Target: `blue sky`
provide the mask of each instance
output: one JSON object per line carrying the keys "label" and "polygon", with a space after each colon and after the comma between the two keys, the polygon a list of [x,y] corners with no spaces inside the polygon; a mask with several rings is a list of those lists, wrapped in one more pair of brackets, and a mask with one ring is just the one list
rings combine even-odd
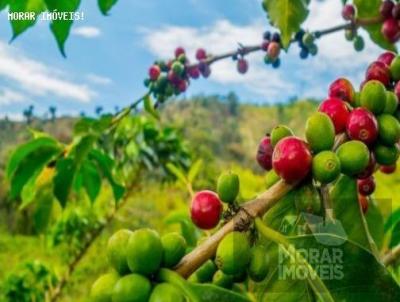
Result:
{"label": "blue sky", "polygon": [[[192,57],[196,48],[201,46],[215,54],[235,49],[238,42],[255,45],[261,42],[263,30],[268,29],[268,22],[258,0],[177,0],[119,1],[112,10],[110,16],[105,17],[100,14],[95,1],[83,0],[79,10],[84,12],[85,20],[75,22],[66,46],[67,58],[61,56],[46,21],[40,21],[10,44],[11,31],[5,11],[0,14],[0,72],[0,117],[6,115],[20,120],[22,110],[33,103],[38,114],[43,114],[50,105],[56,105],[62,114],[75,115],[82,111],[92,115],[96,106],[101,105],[108,111],[113,111],[116,106],[121,107],[130,103],[146,91],[142,83],[149,66],[156,58],[170,58],[176,45],[184,46]],[[236,73],[235,65],[230,59],[213,65],[211,78],[193,82],[186,95],[200,94],[224,94],[234,90],[244,102],[271,103],[284,101],[293,96],[323,98],[331,81],[340,76],[345,76],[352,80],[357,87],[361,81],[366,67],[381,51],[368,41],[366,49],[360,54],[356,53],[349,42],[345,41],[343,31],[317,41],[321,52],[317,56],[303,61],[298,58],[299,49],[295,44],[288,54],[282,55],[282,66],[277,70],[263,64],[262,53],[251,54],[248,58],[250,62],[249,73],[243,76]],[[311,30],[320,29],[343,23],[340,16],[341,1],[330,0],[322,2],[311,0],[311,12],[305,27]]]}

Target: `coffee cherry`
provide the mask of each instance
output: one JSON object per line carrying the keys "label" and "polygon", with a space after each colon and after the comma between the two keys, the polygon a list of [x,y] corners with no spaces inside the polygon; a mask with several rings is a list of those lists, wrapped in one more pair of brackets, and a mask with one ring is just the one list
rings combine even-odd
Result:
{"label": "coffee cherry", "polygon": [[382,2],[379,9],[380,14],[384,20],[385,19],[392,17],[392,11],[394,7],[394,3],[390,0],[386,0]]}
{"label": "coffee cherry", "polygon": [[185,299],[183,295],[174,285],[167,283],[160,283],[155,286],[152,291],[151,294],[150,298],[148,302],[183,302],[186,300]]}
{"label": "coffee cherry", "polygon": [[392,61],[390,65],[390,72],[391,76],[394,81],[399,81],[400,79],[400,56],[396,56]]}
{"label": "coffee cherry", "polygon": [[309,147],[306,143],[298,138],[294,137],[287,137],[280,140],[275,147],[273,152],[272,161],[273,167],[277,174],[288,183],[294,183],[303,179],[308,175],[311,169],[312,157]]}
{"label": "coffee cherry", "polygon": [[308,47],[309,53],[313,56],[315,56],[318,52],[318,46],[315,44],[313,44]]}
{"label": "coffee cherry", "polygon": [[275,59],[272,63],[272,66],[274,69],[279,68],[279,67],[281,63],[281,62],[280,58]]}
{"label": "coffee cherry", "polygon": [[275,42],[270,42],[268,47],[267,54],[269,58],[273,61],[277,59],[279,55],[280,51],[280,47],[279,43]]}
{"label": "coffee cherry", "polygon": [[316,153],[325,150],[329,150],[333,148],[335,137],[335,129],[333,124],[331,120],[328,115],[322,112],[316,112],[308,118],[306,123],[305,132],[306,139],[311,149]]}
{"label": "coffee cherry", "polygon": [[368,210],[368,201],[367,197],[360,194],[359,193],[358,198],[359,204],[364,215],[365,214],[366,214]]}
{"label": "coffee cherry", "polygon": [[347,121],[349,116],[349,110],[346,105],[343,101],[337,98],[329,98],[324,101],[323,101],[319,107],[318,111],[324,113],[328,115],[332,121],[335,128],[336,135],[337,134],[343,132],[346,128]]}
{"label": "coffee cherry", "polygon": [[212,279],[212,284],[223,288],[230,289],[231,289],[234,282],[233,277],[232,275],[226,274],[220,270],[218,270],[214,275]]}
{"label": "coffee cherry", "polygon": [[161,237],[161,241],[163,249],[162,263],[163,267],[173,268],[181,259],[185,255],[186,247],[187,247],[185,239],[181,235],[177,233],[168,233]]}
{"label": "coffee cherry", "polygon": [[269,31],[265,31],[263,34],[263,39],[266,40],[270,40],[271,38],[271,32]]}
{"label": "coffee cherry", "polygon": [[133,273],[137,273],[143,275],[150,275],[154,273],[159,269],[162,259],[163,250],[161,240],[157,232],[153,230],[149,229],[139,229],[132,233],[126,246],[126,253],[127,261],[129,268]]}
{"label": "coffee cherry", "polygon": [[276,32],[277,33],[273,33],[271,39],[271,41],[275,42],[279,44],[281,42],[281,38],[280,34]]}
{"label": "coffee cherry", "polygon": [[396,164],[392,164],[394,165],[381,165],[379,169],[382,173],[387,174],[391,174],[395,172],[396,170]]}
{"label": "coffee cherry", "polygon": [[363,142],[368,145],[372,144],[377,139],[378,135],[378,124],[376,119],[374,115],[370,112],[364,108],[355,108],[350,114],[346,127],[346,131],[349,137],[354,140],[359,140]]}
{"label": "coffee cherry", "polygon": [[288,127],[284,125],[279,125],[275,127],[274,127],[271,132],[271,143],[273,147],[282,139],[285,137],[292,136],[294,135],[293,131]]}
{"label": "coffee cherry", "polygon": [[307,47],[307,48],[313,44],[315,39],[313,35],[311,33],[307,32],[303,35],[302,40],[303,45]]}
{"label": "coffee cherry", "polygon": [[251,251],[250,262],[248,268],[247,267],[248,274],[252,281],[256,282],[260,282],[265,279],[268,273],[268,256],[266,252],[265,247],[261,245],[256,245],[252,247]]}
{"label": "coffee cherry", "polygon": [[263,169],[267,170],[267,171],[272,169],[272,161],[273,147],[271,141],[271,136],[267,135],[260,141],[257,152],[256,158],[258,163]]}
{"label": "coffee cherry", "polygon": [[172,64],[171,69],[176,75],[181,76],[183,73],[185,68],[183,64],[181,62],[177,61],[176,61]]}
{"label": "coffee cherry", "polygon": [[342,15],[343,19],[347,20],[349,21],[354,19],[355,15],[355,8],[354,6],[350,4],[345,4],[342,10]]}
{"label": "coffee cherry", "polygon": [[370,152],[369,157],[369,162],[367,166],[361,173],[357,174],[357,178],[360,179],[364,179],[369,177],[375,172],[376,162],[375,157],[373,152]]}
{"label": "coffee cherry", "polygon": [[380,55],[377,59],[377,61],[381,62],[389,66],[391,65],[391,63],[396,56],[396,54],[392,52],[388,51]]}
{"label": "coffee cherry", "polygon": [[354,38],[353,43],[354,49],[358,52],[362,51],[364,49],[365,45],[364,39],[359,35]]}
{"label": "coffee cherry", "polygon": [[217,270],[217,266],[215,264],[212,260],[208,260],[198,269],[196,270],[194,274],[199,282],[202,283],[210,282],[212,280],[213,276]]}
{"label": "coffee cherry", "polygon": [[157,80],[161,72],[160,67],[157,65],[153,65],[149,68],[149,72],[148,72],[150,79],[154,81]]}
{"label": "coffee cherry", "polygon": [[175,53],[175,58],[178,58],[180,55],[185,54],[185,51],[183,47],[177,47],[175,50],[174,55]]}
{"label": "coffee cherry", "polygon": [[301,59],[306,59],[308,57],[309,53],[308,49],[307,48],[303,48],[300,50],[300,54],[299,55]]}
{"label": "coffee cherry", "polygon": [[211,69],[209,65],[208,64],[204,62],[200,62],[198,66],[199,66],[200,73],[201,73],[204,78],[208,78],[209,77],[211,73]]}
{"label": "coffee cherry", "polygon": [[197,66],[194,66],[190,68],[189,67],[188,72],[189,76],[193,79],[198,79],[200,76],[200,72]]}
{"label": "coffee cherry", "polygon": [[399,151],[397,146],[396,145],[390,146],[386,146],[379,143],[375,145],[373,150],[374,152],[377,163],[381,165],[392,165],[396,163],[398,158],[399,158]]}
{"label": "coffee cherry", "polygon": [[[150,281],[146,278],[138,274],[131,274],[123,277],[119,279],[115,286],[113,290],[112,299],[113,302],[144,302],[148,301],[151,293],[151,285]],[[129,297],[129,300],[126,298]]]}
{"label": "coffee cherry", "polygon": [[109,273],[101,276],[96,280],[92,286],[90,293],[90,296],[91,300],[89,301],[98,302],[104,302],[111,301],[114,287],[117,282],[119,278],[119,277],[117,273]]}
{"label": "coffee cherry", "polygon": [[400,18],[400,4],[397,3],[397,5],[396,3],[392,10],[392,16],[395,20],[399,20]]}
{"label": "coffee cherry", "polygon": [[360,96],[360,100],[362,107],[366,108],[373,113],[377,115],[383,112],[385,106],[386,98],[386,90],[384,86],[381,82],[374,80],[367,82],[362,88]]}
{"label": "coffee cherry", "polygon": [[355,38],[356,34],[356,31],[353,29],[345,29],[345,37],[347,41],[351,41]]}
{"label": "coffee cherry", "polygon": [[381,114],[377,119],[379,127],[379,141],[384,144],[389,146],[393,145],[400,140],[400,124],[398,120],[394,117],[392,115],[386,114]]}
{"label": "coffee cherry", "polygon": [[313,178],[323,184],[329,183],[335,180],[339,175],[341,171],[340,161],[338,157],[334,152],[330,151],[324,151],[319,153],[313,158],[312,163],[312,170]]}
{"label": "coffee cherry", "polygon": [[191,218],[195,225],[202,229],[211,229],[215,227],[219,222],[222,211],[222,204],[219,199],[217,194],[211,191],[204,190],[199,192],[195,194],[192,200],[191,207]]}
{"label": "coffee cherry", "polygon": [[266,189],[269,189],[271,187],[280,180],[280,179],[279,175],[274,171],[276,170],[271,170],[266,174],[265,181]]}
{"label": "coffee cherry", "polygon": [[202,61],[200,60],[205,60],[207,58],[207,54],[205,49],[201,48],[198,48],[200,49],[197,49],[196,54],[196,56],[195,54],[197,60]]}
{"label": "coffee cherry", "polygon": [[108,241],[107,246],[107,256],[110,263],[115,270],[121,275],[123,275],[129,272],[128,264],[126,258],[126,252],[125,247],[128,243],[130,237],[132,233],[130,230],[122,229],[113,234]]}
{"label": "coffee cherry", "polygon": [[180,92],[185,92],[187,89],[187,82],[184,80],[180,80],[177,86],[178,86],[179,93]]}
{"label": "coffee cherry", "polygon": [[217,185],[217,192],[219,197],[222,202],[229,203],[233,203],[237,197],[239,193],[240,184],[238,175],[230,172],[230,173],[221,174],[218,180]]}
{"label": "coffee cherry", "polygon": [[350,81],[344,78],[340,78],[336,80],[329,86],[329,94],[328,92],[329,97],[338,98],[351,104],[354,103],[354,96],[355,92],[353,86]]}
{"label": "coffee cherry", "polygon": [[361,173],[367,166],[369,162],[369,151],[366,145],[359,141],[350,141],[343,144],[337,149],[336,153],[339,158],[341,166],[341,171],[345,174],[351,176]]}
{"label": "coffee cherry", "polygon": [[358,191],[361,195],[366,196],[368,196],[372,194],[375,190],[375,181],[373,176],[370,176],[370,177],[363,179],[361,179],[357,180]]}
{"label": "coffee cherry", "polygon": [[396,111],[399,103],[396,94],[391,91],[387,91],[386,94],[385,105],[383,113],[385,113],[393,115]]}
{"label": "coffee cherry", "polygon": [[394,18],[390,18],[386,20],[385,20],[382,26],[381,31],[386,40],[390,42],[390,43],[394,43],[398,41],[400,33],[398,23],[397,25],[397,20],[393,19]]}
{"label": "coffee cherry", "polygon": [[237,69],[239,73],[244,74],[248,71],[248,64],[247,60],[246,60],[242,58],[237,61]]}
{"label": "coffee cherry", "polygon": [[366,80],[368,81],[372,80],[376,80],[382,83],[383,85],[388,86],[390,83],[390,73],[389,69],[386,64],[378,61],[376,61],[369,65],[369,66],[366,72]]}
{"label": "coffee cherry", "polygon": [[245,233],[234,231],[225,236],[221,241],[218,246],[216,253],[216,257],[215,261],[219,269],[224,273],[230,275],[237,275],[242,273],[246,271],[247,266],[250,260],[250,245],[247,237]]}

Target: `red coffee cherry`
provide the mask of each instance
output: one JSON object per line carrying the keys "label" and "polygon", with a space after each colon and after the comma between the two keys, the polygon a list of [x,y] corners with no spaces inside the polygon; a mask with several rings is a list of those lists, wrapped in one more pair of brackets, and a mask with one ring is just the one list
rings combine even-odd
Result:
{"label": "red coffee cherry", "polygon": [[361,195],[366,196],[368,196],[372,194],[375,190],[375,181],[373,176],[370,176],[370,177],[363,179],[361,179],[357,180],[358,191]]}
{"label": "red coffee cherry", "polygon": [[205,60],[207,58],[207,54],[205,49],[201,48],[199,48],[198,50],[197,48],[196,55],[196,59],[200,61],[201,60]]}
{"label": "red coffee cherry", "polygon": [[222,204],[216,193],[208,190],[204,190],[199,192],[195,194],[192,200],[191,207],[191,219],[195,225],[202,229],[211,229],[215,227],[219,222],[222,211]]}
{"label": "red coffee cherry", "polygon": [[369,162],[367,167],[366,167],[364,171],[357,175],[357,178],[360,179],[364,179],[369,177],[375,172],[376,164],[375,156],[373,152],[370,152]]}
{"label": "red coffee cherry", "polygon": [[353,110],[350,114],[347,123],[346,127],[346,131],[349,137],[353,140],[359,140],[363,142],[368,145],[370,145],[375,142],[378,136],[378,124],[376,119],[374,115],[369,111],[364,108],[359,107]]}
{"label": "red coffee cherry", "polygon": [[377,58],[377,61],[381,62],[388,66],[389,67],[392,61],[396,56],[396,54],[392,52],[388,51],[383,53]]}
{"label": "red coffee cherry", "polygon": [[394,43],[398,40],[400,36],[400,32],[399,27],[397,22],[398,21],[393,18],[388,18],[390,19],[385,20],[383,24],[382,25],[381,31],[383,35],[390,43]]}
{"label": "red coffee cherry", "polygon": [[177,47],[175,50],[175,58],[178,58],[180,55],[185,54],[185,51],[183,47]]}
{"label": "red coffee cherry", "polygon": [[335,130],[336,134],[340,133],[344,131],[345,131],[348,118],[350,113],[348,108],[345,103],[341,100],[337,98],[329,98],[327,99],[321,103],[318,110],[327,114],[331,119],[335,127]]}
{"label": "red coffee cherry", "polygon": [[294,183],[303,179],[308,175],[311,169],[312,161],[312,156],[309,147],[305,142],[298,138],[294,137],[286,137],[281,140],[276,145],[273,153],[272,160],[273,167],[276,173],[283,179],[288,183]]}
{"label": "red coffee cherry", "polygon": [[268,46],[267,53],[268,57],[273,61],[277,59],[279,55],[280,51],[280,46],[278,42],[270,42]]}
{"label": "red coffee cherry", "polygon": [[329,87],[329,94],[328,92],[329,97],[338,98],[351,104],[354,102],[355,92],[353,87],[350,81],[344,78],[340,78],[331,83]]}
{"label": "red coffee cherry", "polygon": [[246,60],[242,58],[237,61],[237,69],[239,73],[244,74],[248,71],[248,64],[247,60]]}
{"label": "red coffee cherry", "polygon": [[272,169],[272,160],[273,148],[270,136],[268,135],[267,135],[260,141],[257,152],[256,158],[259,165],[264,169],[268,171]]}
{"label": "red coffee cherry", "polygon": [[394,165],[381,165],[379,169],[382,173],[387,174],[391,174],[395,172],[397,167],[395,163]]}
{"label": "red coffee cherry", "polygon": [[372,80],[376,80],[382,83],[383,85],[388,86],[390,83],[390,72],[388,67],[389,66],[384,63],[379,61],[374,61],[376,62],[371,63],[368,68],[366,72],[366,79],[367,81]]}
{"label": "red coffee cherry", "polygon": [[150,79],[154,81],[157,80],[161,72],[160,67],[157,65],[152,65],[149,69],[148,73],[150,78]]}
{"label": "red coffee cherry", "polygon": [[366,214],[368,210],[368,202],[367,197],[360,194],[358,196],[358,200],[362,210],[363,214]]}
{"label": "red coffee cherry", "polygon": [[392,11],[394,7],[394,3],[390,0],[386,0],[382,2],[379,9],[380,15],[385,19],[390,18],[392,15]]}
{"label": "red coffee cherry", "polygon": [[198,67],[199,66],[193,66],[188,69],[188,73],[191,78],[194,79],[198,79],[200,76],[200,71]]}
{"label": "red coffee cherry", "polygon": [[354,19],[355,13],[355,7],[353,5],[349,4],[348,4],[344,6],[342,10],[342,15],[343,19],[347,20],[351,20]]}

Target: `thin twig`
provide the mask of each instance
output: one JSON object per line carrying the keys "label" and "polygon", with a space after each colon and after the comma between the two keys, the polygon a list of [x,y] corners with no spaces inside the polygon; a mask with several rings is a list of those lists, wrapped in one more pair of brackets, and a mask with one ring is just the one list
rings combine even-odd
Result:
{"label": "thin twig", "polygon": [[382,263],[386,266],[388,266],[396,262],[400,257],[400,245],[398,245],[386,253],[382,258]]}

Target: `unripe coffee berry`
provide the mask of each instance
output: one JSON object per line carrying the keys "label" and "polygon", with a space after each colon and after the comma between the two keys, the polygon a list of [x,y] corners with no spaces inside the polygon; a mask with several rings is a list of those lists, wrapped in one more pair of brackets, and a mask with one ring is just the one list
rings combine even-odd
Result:
{"label": "unripe coffee berry", "polygon": [[279,125],[275,127],[274,127],[271,132],[271,140],[272,146],[275,146],[279,141],[285,137],[292,136],[294,135],[293,131],[288,127],[284,125]]}
{"label": "unripe coffee berry", "polygon": [[240,184],[238,175],[230,172],[231,173],[227,173],[221,174],[218,180],[217,185],[217,192],[219,197],[222,202],[229,203],[233,203],[237,197],[239,193]]}
{"label": "unripe coffee berry", "polygon": [[360,141],[350,141],[343,144],[337,149],[336,153],[339,158],[341,166],[341,171],[345,174],[351,176],[361,173],[367,166],[369,162],[369,151],[366,145]]}
{"label": "unripe coffee berry", "polygon": [[381,82],[374,80],[366,82],[361,91],[360,98],[361,106],[367,109],[373,113],[377,115],[383,112],[385,106],[386,98],[386,90],[384,86]]}
{"label": "unripe coffee berry", "polygon": [[334,152],[330,151],[323,151],[314,156],[312,163],[312,170],[313,178],[323,184],[329,183],[335,180],[340,174],[341,170],[340,161],[338,157]]}
{"label": "unripe coffee berry", "polygon": [[308,143],[311,149],[316,153],[325,150],[329,150],[333,148],[335,137],[335,129],[333,124],[331,120],[328,115],[322,112],[316,112],[308,118],[306,124],[305,131],[305,135]]}
{"label": "unripe coffee berry", "polygon": [[361,173],[357,174],[357,178],[360,179],[364,179],[370,177],[375,172],[376,164],[375,156],[373,152],[370,152],[369,157],[369,162],[367,166]]}
{"label": "unripe coffee berry", "polygon": [[215,227],[219,222],[222,211],[222,204],[217,194],[211,191],[205,190],[199,192],[195,194],[192,200],[191,207],[191,219],[195,225],[202,229],[211,229]]}
{"label": "unripe coffee berry", "polygon": [[387,114],[383,114],[377,117],[379,128],[379,141],[384,144],[389,146],[393,145],[400,140],[400,124],[398,120],[394,117],[391,115]]}

